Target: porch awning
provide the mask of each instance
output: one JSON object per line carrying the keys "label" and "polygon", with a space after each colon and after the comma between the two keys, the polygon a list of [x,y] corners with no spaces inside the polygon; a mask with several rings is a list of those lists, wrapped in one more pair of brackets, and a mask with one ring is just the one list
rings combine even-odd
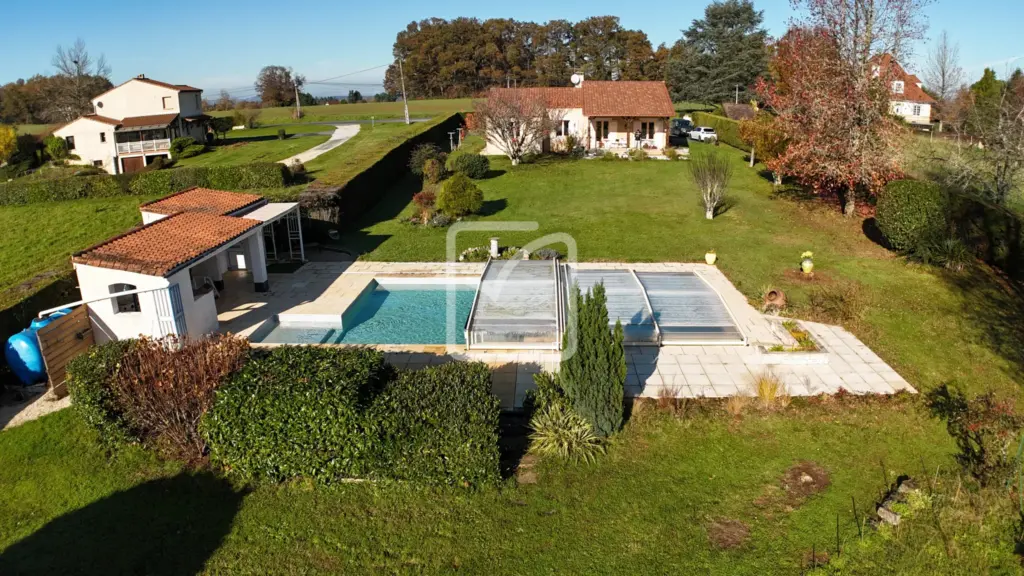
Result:
{"label": "porch awning", "polygon": [[121,125],[115,131],[134,131],[165,128],[179,117],[177,113],[170,113],[168,114],[154,115],[131,117],[127,117],[121,120]]}
{"label": "porch awning", "polygon": [[211,120],[213,117],[205,114],[200,115],[191,117],[183,117],[182,120],[189,123],[198,122],[205,122]]}
{"label": "porch awning", "polygon": [[293,202],[289,203],[269,203],[262,206],[252,212],[243,215],[244,218],[256,220],[266,223],[274,221],[284,216],[298,207],[298,203]]}

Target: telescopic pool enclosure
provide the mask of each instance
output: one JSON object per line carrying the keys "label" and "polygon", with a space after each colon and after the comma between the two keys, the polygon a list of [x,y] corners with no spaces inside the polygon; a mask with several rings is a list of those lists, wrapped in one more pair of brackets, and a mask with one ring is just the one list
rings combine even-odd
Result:
{"label": "telescopic pool enclosure", "polygon": [[538,349],[557,350],[561,348],[574,283],[583,294],[602,282],[605,288],[610,326],[621,321],[626,345],[745,345],[747,340],[722,298],[697,272],[638,272],[627,267],[620,269],[580,269],[556,261],[490,260],[485,267],[466,326],[466,340],[468,349]]}

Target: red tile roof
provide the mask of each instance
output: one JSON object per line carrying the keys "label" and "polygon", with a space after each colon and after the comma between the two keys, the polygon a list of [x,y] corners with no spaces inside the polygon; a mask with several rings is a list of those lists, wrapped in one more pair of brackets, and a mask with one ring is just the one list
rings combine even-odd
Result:
{"label": "red tile roof", "polygon": [[166,113],[168,114],[149,115],[145,116],[127,117],[120,121],[121,126],[125,128],[130,128],[148,126],[165,126],[169,124],[178,117],[178,113]]}
{"label": "red tile roof", "polygon": [[541,97],[549,108],[557,109],[581,108],[586,116],[672,117],[676,115],[665,82],[639,81],[584,81],[580,88],[557,87],[493,88],[493,93],[511,92],[528,97]]}
{"label": "red tile roof", "polygon": [[73,255],[72,261],[80,264],[127,271],[153,276],[165,277],[194,261],[208,252],[231,242],[246,232],[262,224],[256,220],[203,213],[187,212],[170,216],[133,230]]}
{"label": "red tile roof", "polygon": [[247,207],[254,206],[264,201],[263,197],[258,195],[232,192],[198,187],[194,187],[160,199],[145,203],[140,206],[141,211],[167,215],[182,212],[195,212],[226,216]]}
{"label": "red tile roof", "polygon": [[675,110],[665,83],[658,81],[584,81],[582,88],[584,92],[584,102],[583,111],[586,116],[667,117],[675,116]]}
{"label": "red tile roof", "polygon": [[919,103],[933,104],[937,102],[921,88],[917,84],[921,82],[919,78],[915,75],[907,73],[898,62],[896,62],[890,54],[885,54],[875,59],[881,69],[888,69],[888,73],[890,77],[890,81],[903,81],[904,85],[904,89],[903,93],[898,93],[891,91],[890,85],[891,96],[891,100]]}
{"label": "red tile roof", "polygon": [[82,118],[116,126],[121,124],[121,121],[116,119],[96,114],[87,114],[80,117]]}

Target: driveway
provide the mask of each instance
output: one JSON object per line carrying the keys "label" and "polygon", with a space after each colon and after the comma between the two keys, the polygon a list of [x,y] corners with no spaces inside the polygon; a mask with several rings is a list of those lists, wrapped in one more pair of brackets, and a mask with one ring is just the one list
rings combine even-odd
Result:
{"label": "driveway", "polygon": [[296,160],[304,164],[325,153],[345,143],[359,132],[360,128],[360,124],[347,124],[345,125],[338,125],[329,140],[320,145],[283,160],[280,162],[290,166]]}

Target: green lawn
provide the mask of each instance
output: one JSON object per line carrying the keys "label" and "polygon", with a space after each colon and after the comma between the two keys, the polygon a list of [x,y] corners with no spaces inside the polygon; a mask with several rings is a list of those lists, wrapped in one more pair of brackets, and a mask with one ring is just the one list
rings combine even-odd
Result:
{"label": "green lawn", "polygon": [[[461,233],[457,249],[486,245],[488,237],[498,234],[503,245],[522,245],[547,233],[569,233],[576,241],[581,261],[702,261],[707,249],[717,249],[719,267],[741,291],[756,303],[766,285],[784,289],[795,314],[803,314],[811,290],[824,285],[858,286],[864,300],[862,321],[849,322],[847,326],[916,386],[927,388],[948,380],[960,380],[976,391],[991,387],[1016,394],[1024,362],[1024,305],[987,270],[952,276],[933,268],[911,264],[871,241],[864,233],[862,220],[846,220],[833,208],[774,195],[770,182],[743,163],[743,153],[721,145],[720,149],[735,161],[728,209],[712,221],[705,220],[686,162],[620,162],[555,160],[512,168],[504,158],[492,158],[492,177],[477,182],[484,192],[486,215],[475,219],[484,222],[531,221],[540,224],[537,233]],[[391,190],[355,229],[341,238],[345,248],[367,260],[438,261],[445,259],[446,230],[414,227],[404,222],[416,208],[409,203],[420,183],[409,180]],[[803,250],[814,251],[816,278],[808,282],[795,273]],[[694,143],[694,155],[708,148]]]}
{"label": "green lawn", "polygon": [[211,146],[209,150],[197,156],[180,160],[177,166],[213,166],[234,165],[255,162],[278,162],[326,142],[330,138],[329,134],[309,136],[291,137],[281,140],[273,136],[254,137],[250,139],[244,138],[232,138]]}
{"label": "green lawn", "polygon": [[[400,118],[404,116],[403,106],[401,102],[380,103],[364,102],[366,103],[310,106],[303,106],[304,117],[297,122],[312,122],[358,120],[369,120],[373,117],[379,119]],[[409,105],[410,117],[431,117],[472,110],[472,98],[454,99],[410,100]],[[292,117],[294,107],[263,108],[258,120],[262,124],[285,123],[295,122]],[[209,111],[208,114],[215,116],[231,116],[235,111]]]}
{"label": "green lawn", "polygon": [[71,270],[70,255],[119,233],[141,222],[138,205],[148,199],[138,197],[106,198],[0,207],[0,274],[0,309],[5,308],[52,282],[55,273]]}
{"label": "green lawn", "polygon": [[[538,484],[475,491],[418,489],[394,484],[313,487],[303,482],[240,491],[209,474],[192,476],[132,448],[109,460],[73,412],[65,411],[0,434],[0,573],[195,573],[300,573],[679,574],[797,574],[802,557],[812,549],[834,548],[838,514],[843,545],[848,547],[857,533],[850,499],[854,496],[862,515],[883,490],[883,473],[894,475],[926,467],[951,467],[950,446],[938,424],[904,405],[875,404],[792,409],[785,415],[748,415],[737,421],[725,416],[676,419],[652,413],[636,416],[597,464],[574,467],[542,461]],[[831,485],[805,501],[787,495],[779,486],[786,469],[802,461],[812,461],[825,469]],[[721,517],[748,524],[751,538],[738,549],[724,552],[708,545],[708,524]]]}

